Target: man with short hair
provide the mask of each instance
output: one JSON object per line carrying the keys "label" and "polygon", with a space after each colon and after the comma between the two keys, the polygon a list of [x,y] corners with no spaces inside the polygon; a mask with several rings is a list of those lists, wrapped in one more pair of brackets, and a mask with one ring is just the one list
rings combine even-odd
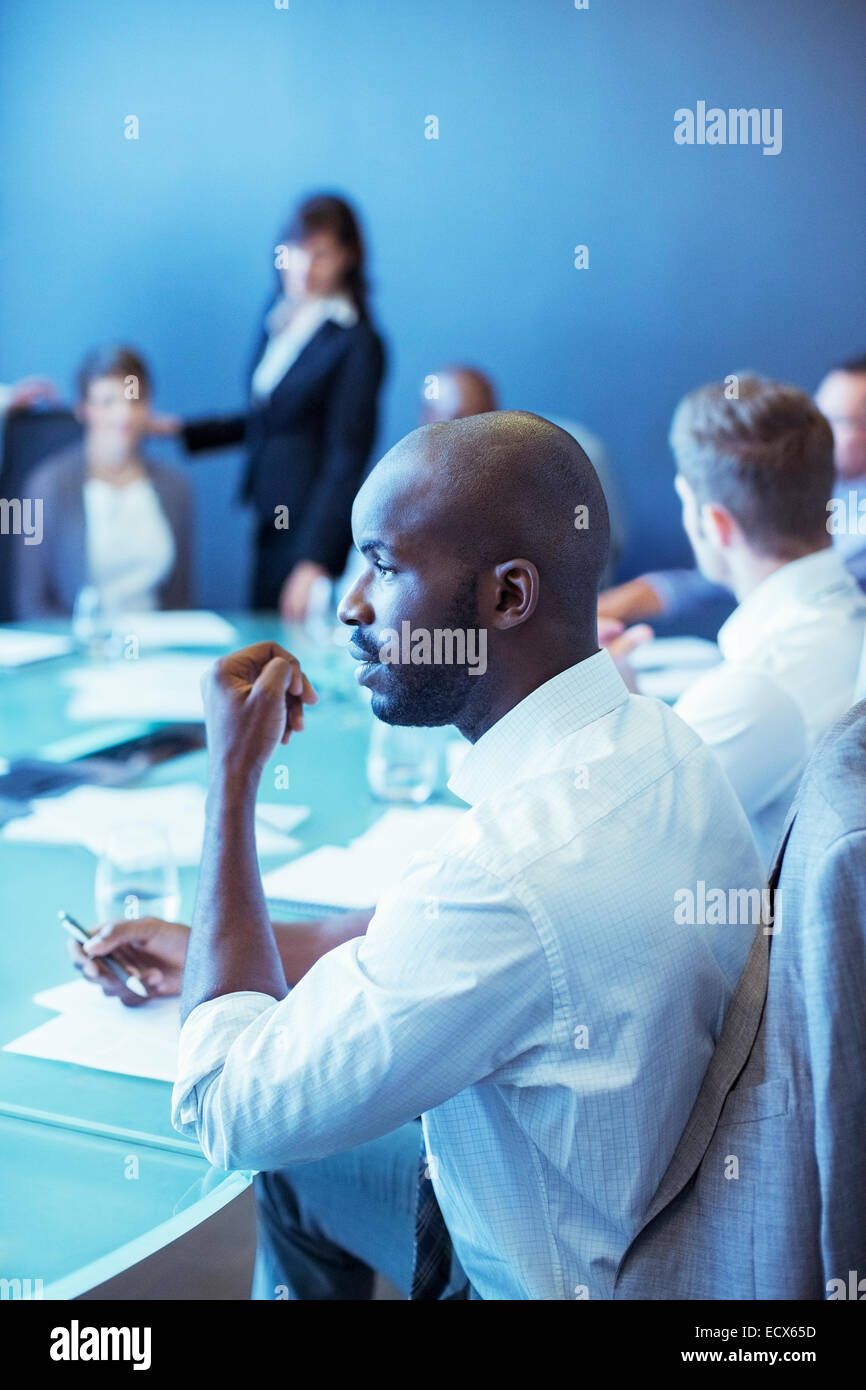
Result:
{"label": "man with short hair", "polygon": [[[862,588],[866,588],[866,355],[841,362],[824,377],[815,394],[815,401],[832,428],[834,438],[836,481],[827,519],[828,532],[848,568]],[[627,623],[650,618],[680,619],[708,604],[725,598],[725,587],[712,584],[696,569],[674,569],[647,573],[602,591],[599,598],[599,616]],[[844,522],[838,525],[834,514],[839,503]],[[861,502],[864,515],[860,518]]]}
{"label": "man with short hair", "polygon": [[[304,708],[316,699],[294,656],[264,642],[217,663],[204,687],[210,761],[205,843],[184,975],[179,1065],[172,1120],[219,1167],[257,1169],[260,1232],[255,1297],[368,1298],[376,1266],[415,1299],[442,1298],[460,1276],[481,1299],[604,1299],[685,1126],[754,935],[755,923],[685,922],[675,912],[676,893],[702,881],[724,891],[762,885],[761,871],[745,818],[716,761],[695,734],[662,703],[631,696],[596,636],[596,598],[609,532],[602,488],[582,449],[564,430],[525,412],[496,412],[415,431],[388,453],[368,477],[353,505],[353,538],[367,564],[340,608],[375,716],[392,723],[457,725],[472,745],[450,785],[469,807],[455,829],[395,873],[364,935],[324,952],[290,992],[262,891],[253,836],[256,789],[269,757],[304,727]],[[382,660],[383,634],[404,628],[416,634],[457,627],[486,634],[486,669]]]}
{"label": "man with short hair", "polygon": [[765,865],[769,864],[798,780],[817,738],[852,704],[866,625],[866,602],[827,531],[827,502],[834,484],[833,436],[825,418],[805,392],[756,377],[742,377],[737,398],[730,398],[723,383],[703,387],[683,398],[674,415],[669,438],[677,466],[675,485],[682,504],[683,522],[703,576],[732,590],[739,605],[717,635],[724,661],[698,679],[677,702],[676,711],[717,754],[748,815]]}

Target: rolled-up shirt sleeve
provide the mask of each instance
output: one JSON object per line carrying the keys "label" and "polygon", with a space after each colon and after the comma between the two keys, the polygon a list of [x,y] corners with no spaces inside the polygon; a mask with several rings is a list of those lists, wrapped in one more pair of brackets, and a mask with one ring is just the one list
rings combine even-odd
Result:
{"label": "rolled-up shirt sleeve", "polygon": [[554,1009],[549,963],[529,913],[505,881],[461,855],[446,859],[432,854],[416,859],[401,882],[382,899],[365,937],[346,942],[321,958],[282,1001],[253,991],[236,993],[200,1004],[186,1019],[180,1037],[178,1076],[171,1101],[174,1128],[199,1140],[208,1159],[217,1167],[264,1170],[323,1157],[383,1135],[480,1080],[495,1079],[496,1071],[528,1049],[550,1042]]}

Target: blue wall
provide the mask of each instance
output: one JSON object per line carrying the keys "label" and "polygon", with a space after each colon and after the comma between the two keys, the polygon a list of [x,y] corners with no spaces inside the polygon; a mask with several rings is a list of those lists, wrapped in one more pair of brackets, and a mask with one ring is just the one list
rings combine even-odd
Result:
{"label": "blue wall", "polygon": [[[862,70],[866,17],[863,0],[594,0],[581,12],[568,0],[292,0],[286,12],[266,0],[148,0],[144,6],[77,0],[72,4],[7,6],[0,22],[0,147],[3,151],[0,381],[38,370],[66,386],[83,349],[103,339],[129,339],[147,352],[157,374],[159,407],[185,412],[236,407],[258,313],[272,281],[272,246],[295,197],[322,184],[348,191],[364,210],[373,256],[376,313],[390,343],[390,370],[380,444],[384,448],[415,425],[419,384],[443,360],[464,358],[489,368],[501,386],[503,405],[579,417],[609,443],[632,511],[634,537],[625,567],[685,559],[665,440],[670,411],[684,389],[748,366],[812,387],[834,358],[866,349],[863,280],[866,197],[860,164],[866,111]],[[237,454],[197,464],[200,598],[211,605],[241,602],[247,527],[232,504]],[[673,111],[701,100],[711,105],[783,108],[783,152],[768,158],[756,147],[677,147]],[[590,269],[573,270],[572,248],[589,245]],[[140,140],[123,139],[123,118],[139,116]],[[439,116],[439,142],[424,139],[424,117]]]}

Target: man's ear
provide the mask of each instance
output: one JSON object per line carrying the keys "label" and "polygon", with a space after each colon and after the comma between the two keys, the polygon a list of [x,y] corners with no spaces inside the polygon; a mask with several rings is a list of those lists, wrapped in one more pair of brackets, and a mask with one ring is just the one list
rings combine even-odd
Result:
{"label": "man's ear", "polygon": [[701,508],[701,517],[703,529],[708,538],[721,548],[727,550],[741,534],[738,524],[733,516],[723,505],[716,503],[706,503]]}
{"label": "man's ear", "polygon": [[518,626],[531,617],[537,606],[540,593],[540,581],[537,568],[532,561],[522,558],[516,558],[497,565],[490,578],[492,593],[491,611],[488,626],[503,630]]}

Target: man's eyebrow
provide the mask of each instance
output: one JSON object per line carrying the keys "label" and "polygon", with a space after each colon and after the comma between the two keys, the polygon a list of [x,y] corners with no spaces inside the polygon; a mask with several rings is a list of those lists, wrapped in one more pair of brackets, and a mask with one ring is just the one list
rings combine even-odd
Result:
{"label": "man's eyebrow", "polygon": [[365,541],[358,546],[359,552],[363,555],[367,556],[372,553],[378,553],[385,548],[382,542],[375,539]]}

